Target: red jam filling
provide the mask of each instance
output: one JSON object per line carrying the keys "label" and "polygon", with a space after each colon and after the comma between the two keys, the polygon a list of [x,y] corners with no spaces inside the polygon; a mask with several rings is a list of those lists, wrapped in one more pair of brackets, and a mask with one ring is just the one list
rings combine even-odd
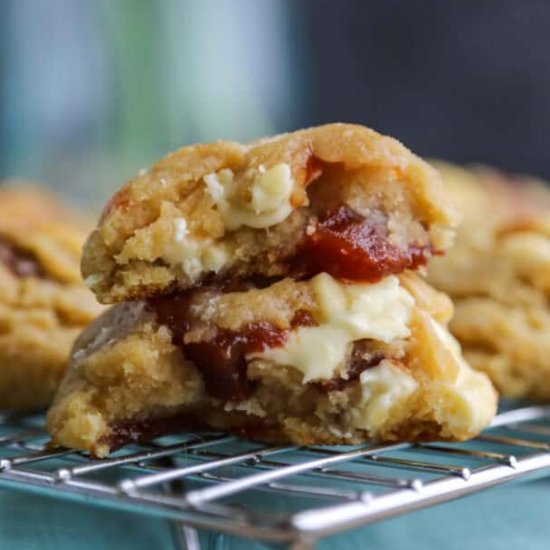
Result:
{"label": "red jam filling", "polygon": [[[144,442],[156,437],[177,433],[186,430],[195,430],[210,429],[205,421],[200,419],[198,414],[194,411],[184,411],[166,415],[142,419],[129,419],[121,420],[111,423],[109,435],[100,440],[100,444],[107,444],[111,453],[127,444],[134,442]],[[270,423],[257,417],[245,417],[240,419],[239,425],[227,429],[232,433],[243,438],[260,441],[277,441],[281,439],[276,424]]]}
{"label": "red jam filling", "polygon": [[[186,357],[193,361],[201,373],[205,384],[206,391],[210,396],[224,400],[243,400],[253,391],[253,384],[247,377],[246,355],[267,349],[284,345],[289,332],[266,322],[252,323],[242,326],[239,332],[228,330],[219,330],[213,339],[201,342],[185,343],[184,336],[189,327],[189,310],[191,301],[189,292],[174,295],[149,301],[155,311],[159,322],[169,327],[173,335],[174,343],[182,348]],[[315,324],[310,314],[305,311],[297,311],[291,327],[308,326]]]}
{"label": "red jam filling", "polygon": [[245,325],[238,333],[227,330],[219,331],[216,337],[210,341],[184,344],[183,348],[186,356],[193,361],[202,374],[207,391],[210,396],[224,400],[233,400],[237,401],[245,399],[253,389],[253,384],[247,377],[247,367],[245,356],[250,353],[262,351],[269,348],[281,346],[286,342],[287,331],[279,329],[268,323],[254,323]]}
{"label": "red jam filling", "polygon": [[37,260],[32,254],[23,250],[0,236],[0,263],[6,266],[9,271],[19,278],[37,277],[44,277],[44,272]]}
{"label": "red jam filling", "polygon": [[387,218],[381,214],[378,219],[365,218],[343,204],[334,211],[330,212],[318,222],[313,233],[306,236],[302,244],[296,263],[296,271],[309,276],[323,271],[341,280],[373,282],[389,275],[399,273],[407,269],[414,269],[426,263],[430,253],[429,247],[410,245],[404,249],[388,241]]}
{"label": "red jam filling", "polygon": [[108,446],[110,451],[112,452],[131,442],[139,442],[146,441],[159,436],[177,432],[186,429],[191,430],[205,428],[191,412],[182,412],[164,416],[140,419],[130,419],[120,420],[110,424],[110,434],[102,438],[100,443]]}

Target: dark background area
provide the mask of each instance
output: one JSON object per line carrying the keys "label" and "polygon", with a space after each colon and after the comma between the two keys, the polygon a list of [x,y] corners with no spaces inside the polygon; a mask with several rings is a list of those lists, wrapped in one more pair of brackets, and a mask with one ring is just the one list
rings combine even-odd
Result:
{"label": "dark background area", "polygon": [[116,0],[2,0],[0,11],[0,177],[40,180],[78,201],[99,205],[131,175],[168,151],[192,142],[226,138],[243,140],[320,123],[338,121],[362,123],[398,138],[419,155],[465,163],[475,162],[550,178],[547,137],[550,120],[550,2],[546,0],[387,0],[380,2],[353,0]]}
{"label": "dark background area", "polygon": [[477,0],[449,1],[427,0],[388,0],[383,2],[306,0],[304,6],[313,80],[308,95],[310,106],[306,122],[312,124],[337,120],[361,122],[398,138],[419,154],[462,162],[485,162],[513,171],[529,172],[550,177],[550,161],[548,141],[550,122],[550,2],[541,0]]}

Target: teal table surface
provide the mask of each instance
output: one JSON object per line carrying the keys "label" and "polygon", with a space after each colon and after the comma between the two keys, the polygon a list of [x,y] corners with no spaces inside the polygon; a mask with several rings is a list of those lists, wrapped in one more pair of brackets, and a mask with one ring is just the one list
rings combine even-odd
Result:
{"label": "teal table surface", "polygon": [[[317,545],[318,549],[366,550],[370,549],[475,550],[529,550],[548,549],[550,538],[550,477],[538,480],[502,486],[472,496],[393,519],[324,540]],[[131,550],[175,549],[169,523],[164,520],[99,508],[10,490],[2,489],[0,493],[0,550]],[[211,533],[201,533],[201,547],[209,549],[244,549],[249,550],[269,548],[262,544]]]}

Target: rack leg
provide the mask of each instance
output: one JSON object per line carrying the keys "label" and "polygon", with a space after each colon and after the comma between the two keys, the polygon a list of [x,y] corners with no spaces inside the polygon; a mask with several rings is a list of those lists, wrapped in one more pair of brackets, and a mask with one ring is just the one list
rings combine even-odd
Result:
{"label": "rack leg", "polygon": [[197,530],[178,521],[172,521],[171,525],[174,541],[175,550],[201,550],[200,542]]}

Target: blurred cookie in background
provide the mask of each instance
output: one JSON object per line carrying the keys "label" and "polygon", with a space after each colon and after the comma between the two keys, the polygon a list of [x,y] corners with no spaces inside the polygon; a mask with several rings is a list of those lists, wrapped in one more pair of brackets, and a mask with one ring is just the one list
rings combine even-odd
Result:
{"label": "blurred cookie in background", "polygon": [[70,349],[77,335],[103,309],[82,283],[79,266],[82,244],[89,228],[85,220],[53,196],[39,187],[19,184],[0,188],[0,409],[39,409],[48,405],[65,370]]}
{"label": "blurred cookie in background", "polygon": [[443,177],[446,194],[457,205],[463,216],[455,245],[444,257],[434,258],[429,267],[429,283],[452,296],[455,306],[455,315],[450,324],[451,330],[461,343],[467,360],[476,368],[487,372],[503,396],[542,399],[550,399],[550,310],[548,302],[550,295],[550,191],[544,182],[525,176],[511,176],[485,167],[463,168],[449,164],[435,162]]}

